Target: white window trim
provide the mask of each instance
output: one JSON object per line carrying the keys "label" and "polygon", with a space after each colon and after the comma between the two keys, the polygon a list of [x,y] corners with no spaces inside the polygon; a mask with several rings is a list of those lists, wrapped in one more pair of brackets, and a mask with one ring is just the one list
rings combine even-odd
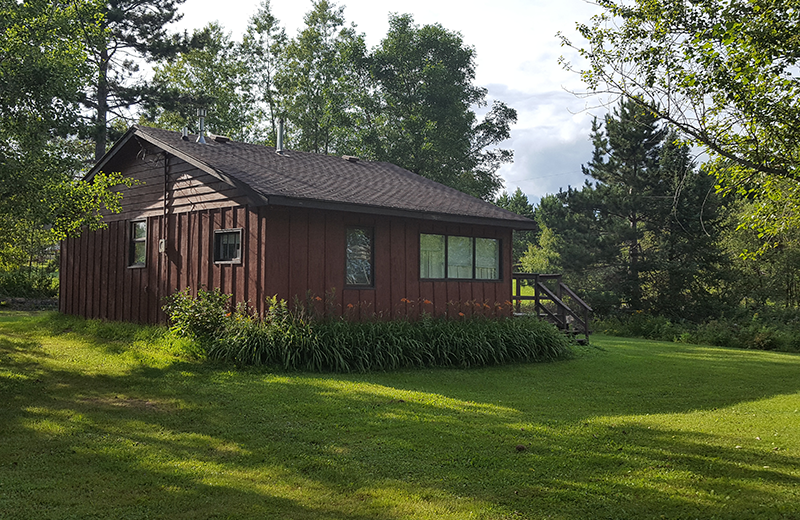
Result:
{"label": "white window trim", "polygon": [[[222,265],[241,264],[243,259],[245,246],[243,228],[231,228],[229,229],[224,229],[214,230],[212,249],[213,263],[217,265]],[[239,235],[239,256],[240,257],[228,260],[222,260],[218,259],[218,235],[227,234],[232,234],[237,232]]]}

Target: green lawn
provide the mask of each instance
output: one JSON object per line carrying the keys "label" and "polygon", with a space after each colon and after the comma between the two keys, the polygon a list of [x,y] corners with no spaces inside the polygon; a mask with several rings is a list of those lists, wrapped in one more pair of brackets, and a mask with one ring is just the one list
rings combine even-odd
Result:
{"label": "green lawn", "polygon": [[43,519],[243,518],[389,520],[419,518],[556,519],[800,518],[800,355],[737,350],[595,336],[590,347],[577,347],[575,359],[558,363],[465,370],[430,370],[352,375],[287,374],[209,365],[186,357],[180,345],[160,337],[158,330],[113,326],[22,313],[0,312],[0,518]]}

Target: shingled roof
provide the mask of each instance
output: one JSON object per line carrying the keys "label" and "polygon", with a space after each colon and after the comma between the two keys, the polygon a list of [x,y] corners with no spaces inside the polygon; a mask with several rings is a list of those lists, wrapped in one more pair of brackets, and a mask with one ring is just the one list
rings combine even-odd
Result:
{"label": "shingled roof", "polygon": [[289,150],[277,153],[274,147],[242,143],[231,140],[208,138],[206,144],[196,143],[194,136],[184,141],[180,133],[142,126],[133,126],[95,166],[87,175],[87,180],[110,163],[117,152],[134,138],[145,141],[191,164],[201,170],[247,193],[261,203],[412,217],[455,222],[490,224],[517,229],[535,229],[533,221],[389,163],[360,160]]}

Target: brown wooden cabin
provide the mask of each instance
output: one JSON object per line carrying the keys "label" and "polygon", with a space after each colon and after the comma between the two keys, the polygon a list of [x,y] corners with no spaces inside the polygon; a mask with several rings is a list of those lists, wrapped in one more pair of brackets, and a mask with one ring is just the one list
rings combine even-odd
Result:
{"label": "brown wooden cabin", "polygon": [[310,299],[321,310],[326,297],[328,309],[351,316],[416,317],[422,311],[437,315],[452,312],[510,313],[512,293],[511,230],[535,228],[532,221],[388,163],[363,161],[353,157],[336,157],[235,142],[222,137],[208,136],[204,145],[174,132],[134,125],[87,175],[88,181],[99,171],[119,171],[139,184],[121,188],[123,212],[106,215],[107,229],[85,233],[61,244],[60,311],[97,319],[154,323],[164,323],[163,298],[183,288],[220,288],[237,302],[247,302],[261,314],[267,298],[275,295],[290,302]]}

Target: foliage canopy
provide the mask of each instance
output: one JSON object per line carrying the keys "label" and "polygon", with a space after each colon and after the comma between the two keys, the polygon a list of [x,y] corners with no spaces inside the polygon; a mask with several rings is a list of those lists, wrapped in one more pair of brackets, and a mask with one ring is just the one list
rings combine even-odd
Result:
{"label": "foliage canopy", "polygon": [[799,208],[792,197],[798,189],[800,156],[800,79],[797,68],[800,57],[800,3],[796,0],[598,0],[604,11],[587,24],[578,24],[578,30],[587,41],[586,47],[578,47],[562,35],[563,44],[577,49],[589,65],[580,72],[591,93],[625,97],[635,101],[675,127],[695,144],[702,145],[716,162],[715,173],[722,191],[736,191],[761,198],[761,210],[753,213],[745,224],[760,228],[764,234],[776,237],[788,226],[800,226],[797,216],[778,222],[769,215],[787,210],[795,216]]}

